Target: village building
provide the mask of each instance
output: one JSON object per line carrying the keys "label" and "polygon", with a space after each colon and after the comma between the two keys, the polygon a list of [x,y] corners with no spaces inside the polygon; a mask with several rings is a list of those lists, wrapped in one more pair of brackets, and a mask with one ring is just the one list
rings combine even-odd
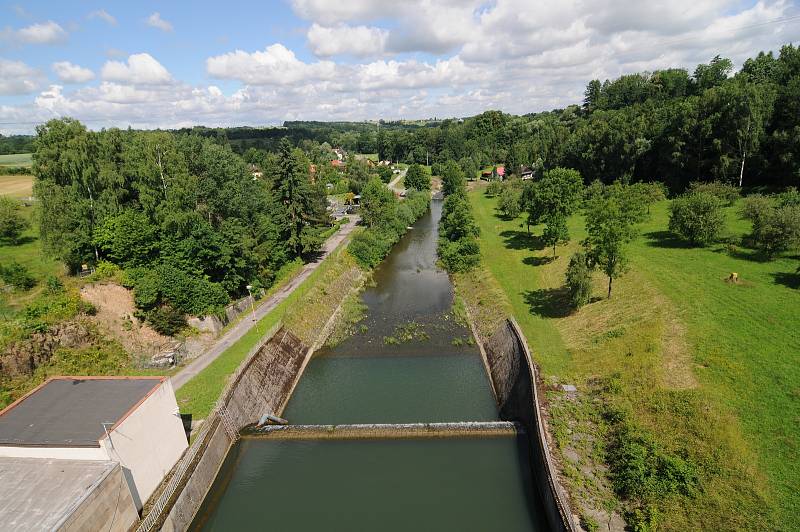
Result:
{"label": "village building", "polygon": [[532,180],[534,176],[534,174],[533,169],[524,165],[520,167],[520,178],[523,180]]}
{"label": "village building", "polygon": [[140,509],[189,446],[171,383],[167,377],[56,377],[50,379],[0,412],[0,458],[83,461],[89,466],[91,462],[111,462],[119,464],[135,508]]}
{"label": "village building", "polygon": [[0,457],[0,529],[19,531],[94,531],[125,532],[131,529],[139,519],[138,513],[121,466],[119,462],[36,458],[18,458]]}

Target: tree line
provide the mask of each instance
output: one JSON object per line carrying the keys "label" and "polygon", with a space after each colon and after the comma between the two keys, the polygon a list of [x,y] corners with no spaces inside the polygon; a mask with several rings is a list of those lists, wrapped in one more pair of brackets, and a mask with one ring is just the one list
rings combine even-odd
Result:
{"label": "tree line", "polygon": [[284,139],[267,173],[257,179],[242,159],[223,143],[196,135],[181,135],[160,131],[137,131],[113,129],[91,132],[75,119],[52,120],[37,128],[33,159],[40,236],[45,252],[64,262],[73,273],[86,265],[111,264],[124,271],[124,283],[133,288],[137,305],[149,322],[180,324],[183,315],[216,312],[232,298],[245,294],[248,284],[257,289],[272,285],[279,270],[291,260],[314,254],[320,248],[322,232],[330,225],[324,184],[311,181],[307,156]]}

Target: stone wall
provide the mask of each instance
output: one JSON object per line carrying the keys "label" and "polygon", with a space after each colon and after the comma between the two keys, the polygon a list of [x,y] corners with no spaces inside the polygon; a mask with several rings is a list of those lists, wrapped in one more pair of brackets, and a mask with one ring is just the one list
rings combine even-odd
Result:
{"label": "stone wall", "polygon": [[282,327],[265,336],[265,341],[258,345],[233,376],[214,409],[208,416],[190,448],[181,459],[160,495],[149,507],[138,528],[139,531],[159,530],[180,531],[187,529],[209,490],[230,448],[239,439],[239,431],[248,425],[255,424],[264,413],[279,413],[290,391],[299,377],[301,369],[312,350],[306,346],[291,332]]}
{"label": "stone wall", "polygon": [[525,338],[513,318],[501,323],[488,339],[479,339],[482,355],[489,371],[499,408],[501,419],[521,424],[528,434],[530,461],[533,479],[541,496],[547,519],[552,529],[558,531],[577,531],[575,519],[570,510],[567,494],[558,481],[556,464],[552,461],[538,384],[538,371],[532,360]]}

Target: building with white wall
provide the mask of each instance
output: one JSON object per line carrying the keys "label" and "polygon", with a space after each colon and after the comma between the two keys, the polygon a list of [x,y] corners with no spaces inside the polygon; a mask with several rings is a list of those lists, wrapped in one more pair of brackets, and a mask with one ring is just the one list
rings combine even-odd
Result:
{"label": "building with white wall", "polygon": [[49,380],[0,412],[0,457],[98,461],[111,461],[119,464],[137,510],[141,510],[142,506],[181,456],[188,444],[171,383],[167,377],[57,377]]}

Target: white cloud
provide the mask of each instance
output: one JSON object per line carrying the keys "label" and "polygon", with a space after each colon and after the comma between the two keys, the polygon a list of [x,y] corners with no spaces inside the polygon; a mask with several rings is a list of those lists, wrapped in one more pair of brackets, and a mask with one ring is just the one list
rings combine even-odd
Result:
{"label": "white cloud", "polygon": [[94,74],[90,69],[76,65],[68,61],[53,62],[52,69],[63,83],[84,83],[94,79]]}
{"label": "white cloud", "polygon": [[60,25],[53,21],[48,21],[44,23],[37,23],[20,29],[14,32],[16,39],[24,43],[31,44],[54,44],[62,42],[67,39],[67,33]]}
{"label": "white cloud", "polygon": [[16,95],[30,93],[35,91],[39,88],[42,78],[42,73],[20,61],[7,60],[0,57],[0,95]]}
{"label": "white cloud", "polygon": [[250,53],[239,50],[221,55],[208,58],[206,62],[207,73],[213,77],[224,79],[236,79],[248,84],[263,85],[285,85],[314,80],[323,80],[333,78],[336,69],[334,63],[330,61],[321,61],[314,63],[306,63],[298,59],[293,52],[281,44],[273,44],[264,50]]}
{"label": "white cloud", "polygon": [[109,24],[109,25],[116,26],[117,22],[116,18],[103,9],[93,11],[87,16],[91,19],[97,18],[102,20]]}
{"label": "white cloud", "polygon": [[146,53],[130,54],[126,63],[119,61],[110,61],[106,62],[102,69],[101,75],[103,80],[142,85],[151,85],[168,84],[172,82],[172,78],[166,68],[150,55]]}
{"label": "white cloud", "polygon": [[154,12],[146,19],[146,23],[150,26],[161,30],[167,32],[171,32],[173,29],[173,25],[167,21],[162,18],[159,12]]}
{"label": "white cloud", "polygon": [[388,31],[380,28],[363,26],[351,26],[341,25],[334,27],[325,27],[315,23],[307,31],[308,41],[312,51],[317,56],[326,57],[345,54],[357,56],[371,56],[383,54],[388,36]]}

